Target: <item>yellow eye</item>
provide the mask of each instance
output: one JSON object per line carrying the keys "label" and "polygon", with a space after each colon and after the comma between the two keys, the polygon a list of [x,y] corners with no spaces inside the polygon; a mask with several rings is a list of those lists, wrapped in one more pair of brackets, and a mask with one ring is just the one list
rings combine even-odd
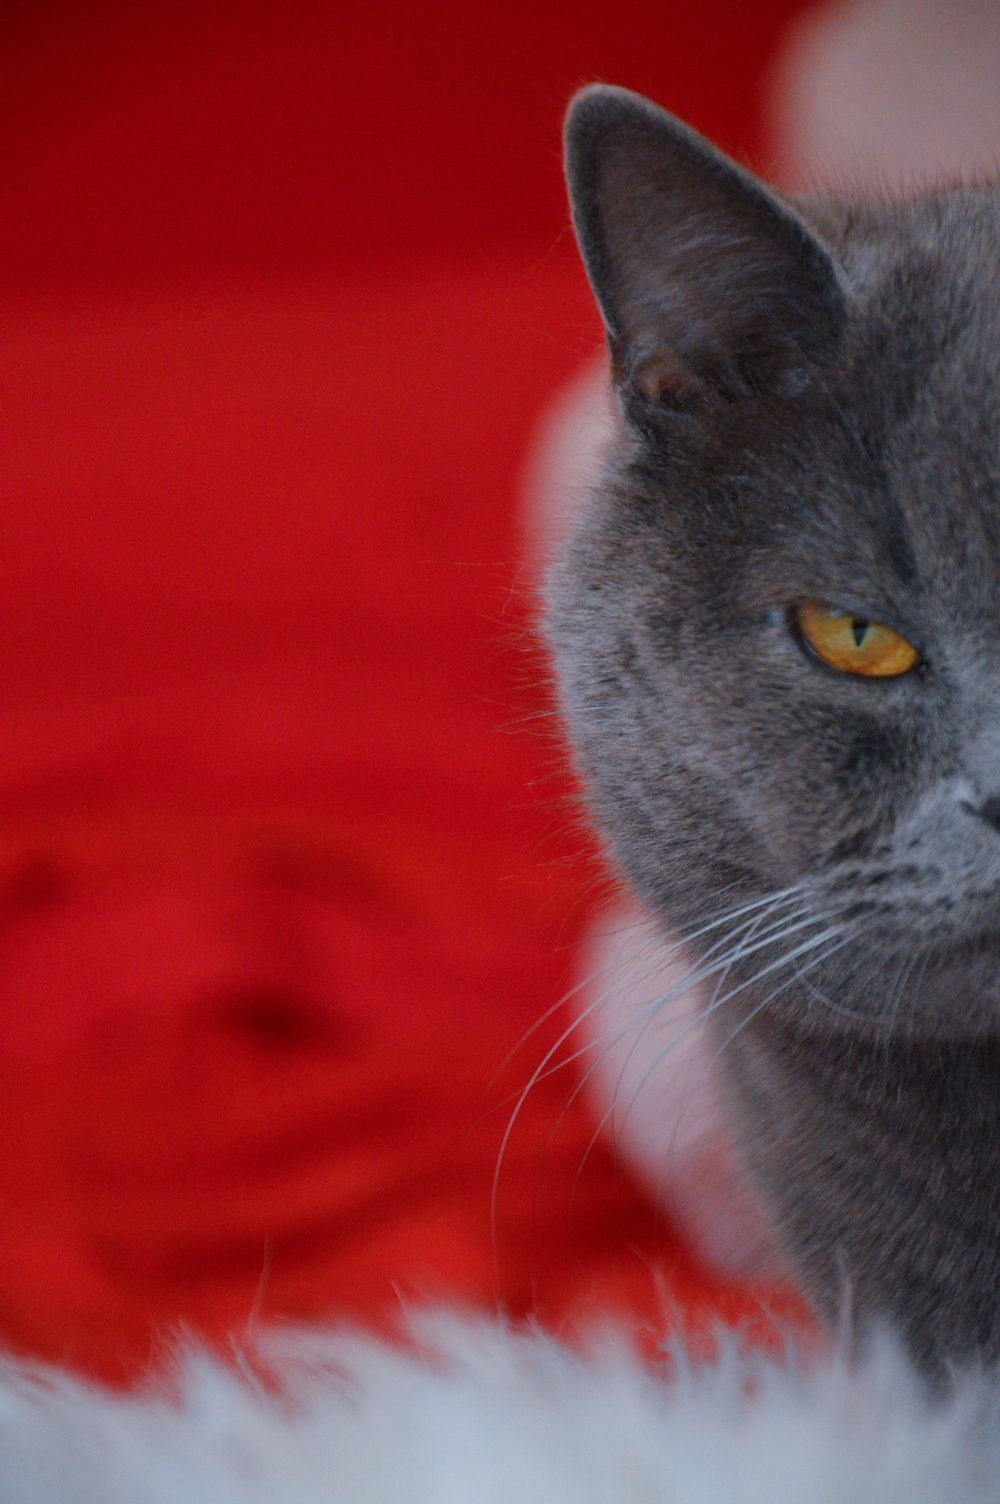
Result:
{"label": "yellow eye", "polygon": [[919,661],[920,655],[907,639],[883,624],[829,608],[817,602],[809,602],[795,608],[795,620],[804,642],[828,665],[842,672],[869,677],[897,677],[910,671]]}

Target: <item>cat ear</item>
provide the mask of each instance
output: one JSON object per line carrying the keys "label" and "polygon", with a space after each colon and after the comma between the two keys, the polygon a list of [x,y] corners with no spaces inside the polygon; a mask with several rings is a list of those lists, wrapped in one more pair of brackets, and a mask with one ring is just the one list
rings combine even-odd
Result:
{"label": "cat ear", "polygon": [[715,393],[731,398],[755,392],[794,393],[806,383],[810,370],[835,343],[845,310],[842,273],[828,250],[791,207],[684,124],[641,97],[624,90],[596,84],[575,95],[566,120],[566,166],[574,224],[587,272],[604,318],[614,378],[627,407],[687,406]]}

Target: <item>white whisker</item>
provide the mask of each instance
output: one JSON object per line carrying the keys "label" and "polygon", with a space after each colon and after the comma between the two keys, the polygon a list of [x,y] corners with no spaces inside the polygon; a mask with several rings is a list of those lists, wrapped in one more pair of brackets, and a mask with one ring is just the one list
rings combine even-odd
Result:
{"label": "white whisker", "polygon": [[[731,1045],[733,1041],[757,1016],[766,1007],[795,981],[795,976],[786,980],[776,992],[770,993],[743,1019],[726,1039],[712,1058],[713,1065]],[[853,940],[853,935],[845,934],[841,929],[831,929],[823,936],[798,948],[794,954],[798,954],[822,944],[834,937],[839,937],[837,943],[811,961],[807,970],[824,962]],[[775,969],[772,965],[759,974],[755,981]]]}
{"label": "white whisker", "polygon": [[[702,964],[685,973],[669,990],[653,1000],[623,1024],[611,1038],[604,1041],[597,1056],[576,1084],[563,1109],[563,1115],[568,1110],[612,1049],[634,1029],[640,1028],[640,1039],[646,1028],[666,1006],[692,987],[708,979],[724,968],[728,970],[736,959],[742,959],[769,944],[774,943],[807,924],[821,922],[818,917],[804,919],[784,930],[777,926],[780,933],[761,938],[757,944],[743,949],[735,956],[725,951],[708,965]],[[596,1041],[591,1041],[575,1058],[598,1046]],[[682,1031],[687,1032],[696,1020]]]}
{"label": "white whisker", "polygon": [[[667,992],[645,1008],[640,1015],[630,1020],[624,1032],[631,1028],[637,1028],[635,1039],[620,1069],[618,1085],[612,1099],[617,1102],[621,1086],[636,1051],[640,1047],[648,1029],[673,997],[718,973],[718,980],[711,1000],[701,1016],[705,1017],[713,1010],[720,991],[736,960],[747,951],[732,950],[734,936],[730,935],[709,950],[702,959],[702,967],[719,945],[728,943],[730,949],[700,973],[691,972],[677,984],[675,993]],[[776,908],[780,906],[776,903],[769,909],[763,909],[748,923],[737,928],[744,931],[742,946],[752,940],[763,923],[772,919]],[[787,914],[763,934],[760,939],[775,935],[789,920]],[[801,909],[789,917],[798,918],[807,913],[807,909]],[[685,1036],[686,1028],[676,1038],[677,1044]],[[620,1132],[624,1132],[628,1117],[627,1111]],[[608,1053],[604,1050],[595,1065]],[[610,1044],[612,1049],[617,1039]]]}
{"label": "white whisker", "polygon": [[[606,1003],[610,994],[606,991],[580,1012],[546,1052],[517,1098],[501,1139],[491,1187],[490,1216],[495,1255],[499,1184],[505,1155],[518,1119],[531,1091],[557,1069],[563,1069],[595,1048],[595,1041],[589,1041],[570,1056],[561,1058],[555,1066],[550,1065],[567,1041],[595,1011]],[[667,948],[666,956],[678,953],[685,945],[745,916],[776,909],[795,900],[808,886],[803,880],[777,892],[751,901],[715,917],[687,936],[682,937]],[[591,982],[604,975],[611,968],[602,967],[571,989],[534,1024],[511,1054],[539,1027]],[[592,1065],[565,1105],[560,1121],[592,1074]],[[598,1061],[636,1024],[631,1020],[601,1052]],[[709,956],[721,945],[732,944],[732,933],[712,945],[705,956]],[[686,988],[702,978],[696,973],[679,984]],[[658,999],[650,1011],[650,1016],[663,1005],[664,999]],[[716,961],[703,975],[709,976],[720,963]],[[753,921],[745,920],[744,924],[737,925],[737,933]],[[658,959],[665,955],[659,947],[656,952]],[[679,989],[672,989],[669,998]],[[510,1054],[503,1064],[509,1063]]]}
{"label": "white whisker", "polygon": [[[713,1012],[778,969],[844,933],[840,926],[830,927],[830,916],[823,914],[783,927],[777,926],[777,932],[769,937],[763,937],[729,957],[723,956],[704,975],[710,975],[725,965],[726,975],[737,959],[744,959],[769,945],[779,943],[793,933],[801,931],[809,923],[825,923],[828,927],[822,935],[811,937],[788,954],[778,958],[751,977],[720,996],[718,987],[710,1004],[686,1023],[654,1057],[634,1091],[619,1132],[623,1133],[633,1104],[668,1054],[695,1028],[702,1027]],[[610,1108],[603,1114],[584,1152],[584,1162],[613,1117],[618,1104],[614,1099]],[[596,1067],[596,1061],[575,1088],[570,1098],[572,1102]],[[648,1008],[642,1011],[644,1029],[650,1021]],[[794,980],[793,976],[778,991],[784,991]],[[653,1006],[662,1008],[663,1000],[659,998]],[[840,948],[839,944],[827,953],[832,954]],[[689,977],[682,985],[692,985]],[[841,943],[846,945],[848,936]]]}

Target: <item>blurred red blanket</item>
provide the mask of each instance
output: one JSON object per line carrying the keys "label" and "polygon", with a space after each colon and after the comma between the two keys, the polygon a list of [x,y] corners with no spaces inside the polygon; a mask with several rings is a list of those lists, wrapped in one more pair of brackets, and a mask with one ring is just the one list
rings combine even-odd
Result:
{"label": "blurred red blanket", "polygon": [[792,1],[753,8],[641,5],[613,37],[601,6],[525,7],[475,21],[458,5],[179,7],[33,5],[14,17],[4,166],[5,284],[0,805],[0,1131],[7,1149],[0,1166],[0,1330],[14,1346],[111,1375],[132,1372],[179,1322],[219,1335],[267,1318],[346,1316],[378,1325],[413,1301],[463,1303],[568,1323],[616,1306],[652,1323],[666,1300],[691,1317],[756,1309],[750,1293],[714,1288],[592,1135],[571,1071],[547,1074],[528,1092],[491,1193],[502,1138],[518,1093],[568,1022],[559,1011],[504,1060],[568,986],[597,868],[563,801],[568,787],[547,722],[543,664],[525,642],[532,606],[523,579],[517,485],[530,432],[548,396],[598,343],[581,275],[561,238],[557,121],[571,86],[601,73],[656,93],[741,149],[760,147],[754,92]]}

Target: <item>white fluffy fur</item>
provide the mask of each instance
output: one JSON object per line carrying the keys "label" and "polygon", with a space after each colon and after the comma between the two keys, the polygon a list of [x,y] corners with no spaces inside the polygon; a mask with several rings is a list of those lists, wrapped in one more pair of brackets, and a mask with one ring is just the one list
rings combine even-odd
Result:
{"label": "white fluffy fur", "polygon": [[270,1344],[269,1361],[280,1382],[277,1394],[197,1354],[188,1354],[172,1389],[126,1398],[57,1375],[7,1368],[0,1378],[0,1496],[5,1504],[379,1504],[694,1504],[994,1504],[1000,1493],[1000,1432],[994,1390],[972,1384],[937,1408],[923,1398],[902,1362],[886,1346],[855,1374],[836,1362],[809,1372],[739,1355],[731,1340],[719,1360],[702,1369],[679,1361],[673,1380],[654,1376],[613,1339],[585,1360],[539,1336],[516,1336],[497,1327],[449,1320],[427,1323],[418,1335],[422,1356],[405,1356],[374,1341],[328,1334],[301,1334]]}

